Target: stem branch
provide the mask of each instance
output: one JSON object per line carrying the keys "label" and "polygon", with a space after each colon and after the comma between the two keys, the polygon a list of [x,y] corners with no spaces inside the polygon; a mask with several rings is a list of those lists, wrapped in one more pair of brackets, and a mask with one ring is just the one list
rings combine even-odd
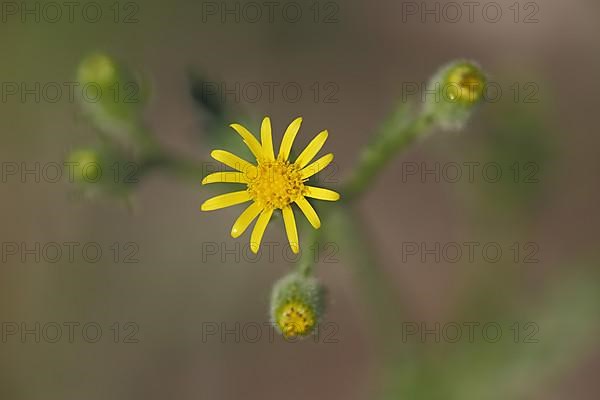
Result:
{"label": "stem branch", "polygon": [[365,149],[362,154],[357,166],[342,191],[346,199],[350,200],[355,198],[367,188],[373,181],[375,176],[400,152],[406,148],[418,137],[426,133],[433,124],[434,120],[433,115],[425,113],[421,113],[417,117],[407,124],[403,126],[399,115],[395,115],[390,122],[387,123],[376,137],[374,142]]}

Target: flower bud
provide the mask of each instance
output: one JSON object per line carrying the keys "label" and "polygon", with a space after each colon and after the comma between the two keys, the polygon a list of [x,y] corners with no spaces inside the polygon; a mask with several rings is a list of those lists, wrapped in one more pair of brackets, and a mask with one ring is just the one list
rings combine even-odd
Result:
{"label": "flower bud", "polygon": [[138,140],[137,131],[141,117],[141,113],[146,103],[146,90],[142,84],[142,80],[131,71],[118,63],[106,54],[100,53],[94,53],[83,59],[77,70],[77,80],[79,84],[79,98],[82,108],[100,130],[122,144],[130,144]]}
{"label": "flower bud", "polygon": [[287,338],[304,337],[308,336],[315,328],[323,311],[323,307],[324,289],[316,279],[304,277],[297,273],[292,273],[276,283],[273,289],[271,301],[271,316],[272,322],[279,332]]}
{"label": "flower bud", "polygon": [[79,149],[70,153],[67,158],[66,163],[67,165],[72,166],[72,175],[70,179],[77,183],[82,183],[98,181],[101,177],[102,173],[100,164],[101,164],[100,156],[99,152],[93,149]]}
{"label": "flower bud", "polygon": [[442,128],[450,130],[459,130],[464,126],[476,105],[482,101],[487,79],[480,67],[474,62],[461,60],[453,62],[441,68],[429,82],[426,109],[426,113],[432,116]]}

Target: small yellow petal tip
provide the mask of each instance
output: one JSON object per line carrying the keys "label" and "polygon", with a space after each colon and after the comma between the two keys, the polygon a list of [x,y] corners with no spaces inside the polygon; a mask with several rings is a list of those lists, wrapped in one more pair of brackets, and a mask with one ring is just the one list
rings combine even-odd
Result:
{"label": "small yellow petal tip", "polygon": [[234,238],[238,238],[240,236],[241,232],[236,228],[232,228],[231,233],[231,237]]}

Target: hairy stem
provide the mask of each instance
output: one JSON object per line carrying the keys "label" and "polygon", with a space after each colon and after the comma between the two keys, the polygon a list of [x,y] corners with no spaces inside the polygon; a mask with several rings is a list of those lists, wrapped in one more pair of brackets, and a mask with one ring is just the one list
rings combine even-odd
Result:
{"label": "hairy stem", "polygon": [[342,190],[346,200],[351,200],[357,197],[371,184],[378,173],[396,156],[405,149],[418,137],[428,132],[432,126],[435,118],[430,114],[422,113],[408,123],[402,122],[406,117],[404,110],[402,110],[393,115],[389,122],[385,124],[376,136],[374,141],[363,151],[356,167],[350,178]]}
{"label": "hairy stem", "polygon": [[305,248],[301,251],[300,258],[297,264],[297,271],[303,276],[308,277],[313,274],[314,270],[314,266],[316,261],[313,256],[313,252],[319,248],[322,235],[321,230],[316,230],[309,227],[309,232],[307,235],[305,243],[306,243]]}

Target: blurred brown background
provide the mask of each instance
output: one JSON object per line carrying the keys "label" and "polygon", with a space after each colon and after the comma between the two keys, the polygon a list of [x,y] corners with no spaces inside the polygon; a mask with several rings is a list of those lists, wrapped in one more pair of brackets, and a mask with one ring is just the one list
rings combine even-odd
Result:
{"label": "blurred brown background", "polygon": [[[96,242],[105,251],[101,262],[47,262],[13,256],[3,259],[0,275],[0,320],[3,324],[0,346],[0,398],[5,399],[295,399],[450,398],[597,399],[600,389],[595,373],[600,364],[598,343],[598,174],[597,95],[599,66],[599,4],[593,0],[519,2],[518,22],[514,22],[514,0],[494,2],[504,13],[496,24],[482,16],[483,1],[469,23],[467,12],[454,24],[440,10],[440,22],[407,13],[407,1],[294,2],[304,13],[296,24],[285,20],[280,11],[288,2],[279,2],[271,24],[266,13],[258,22],[206,14],[207,7],[225,7],[222,2],[156,1],[117,4],[121,12],[115,24],[113,2],[98,3],[106,16],[97,23],[86,22],[76,10],[73,24],[64,16],[56,23],[20,19],[4,1],[0,26],[1,82],[71,82],[80,60],[92,51],[104,51],[151,77],[154,94],[145,119],[162,144],[185,158],[204,160],[211,149],[203,119],[189,95],[187,70],[198,70],[217,83],[297,83],[303,90],[299,102],[287,101],[278,89],[272,102],[264,94],[257,102],[227,98],[227,105],[254,118],[248,129],[257,133],[259,117],[271,115],[277,143],[288,123],[297,115],[305,117],[297,149],[323,128],[331,132],[325,150],[335,152],[337,167],[332,176],[340,181],[349,173],[361,149],[401,99],[406,82],[424,83],[446,62],[462,57],[478,61],[503,91],[500,101],[483,105],[462,133],[434,132],[389,165],[357,206],[380,265],[373,267],[393,289],[395,318],[420,322],[502,321],[505,337],[512,338],[511,324],[530,321],[539,325],[536,344],[449,343],[401,343],[399,349],[426,348],[427,359],[410,355],[400,368],[385,357],[387,345],[374,330],[372,309],[361,288],[365,278],[354,273],[341,253],[334,256],[339,262],[318,264],[317,274],[330,290],[324,321],[335,325],[335,343],[287,343],[276,335],[272,341],[265,326],[257,343],[229,334],[222,341],[220,327],[268,322],[270,286],[293,267],[278,250],[273,261],[262,258],[258,263],[206,254],[207,242],[234,249],[249,238],[231,239],[228,233],[240,207],[204,214],[197,208],[211,194],[197,182],[180,180],[164,172],[145,177],[135,192],[135,213],[108,198],[95,202],[73,200],[70,185],[9,177],[2,182],[1,241],[5,243]],[[57,103],[7,96],[0,105],[0,160],[5,163],[61,162],[72,148],[98,144],[94,131],[80,116],[79,105],[63,97]],[[513,262],[509,255],[499,262],[438,262],[413,256],[403,261],[403,243],[461,243],[471,241],[498,243],[508,255],[512,244],[536,243],[538,263]],[[455,183],[401,176],[408,162],[432,166],[436,163],[496,162],[508,178],[492,184],[480,179]],[[21,334],[21,322],[31,328],[37,323],[96,323],[103,329],[99,343],[87,343],[76,328],[74,344],[63,337],[56,343]],[[138,263],[112,262],[112,244],[138,244]],[[530,162],[537,166],[536,183],[513,183],[510,167]],[[273,221],[264,240],[279,243],[285,241],[281,221]],[[135,324],[138,343],[123,343],[127,321]],[[536,103],[523,102],[528,82],[534,84]],[[511,356],[499,364],[488,363],[496,349]],[[219,333],[204,339],[208,324],[219,327]],[[323,101],[332,86],[337,103]],[[415,3],[416,7],[435,8],[435,2]],[[127,12],[138,22],[122,23]],[[317,102],[313,96],[315,83],[321,92]],[[528,15],[539,22],[523,23]],[[8,335],[15,323],[20,332]]]}

